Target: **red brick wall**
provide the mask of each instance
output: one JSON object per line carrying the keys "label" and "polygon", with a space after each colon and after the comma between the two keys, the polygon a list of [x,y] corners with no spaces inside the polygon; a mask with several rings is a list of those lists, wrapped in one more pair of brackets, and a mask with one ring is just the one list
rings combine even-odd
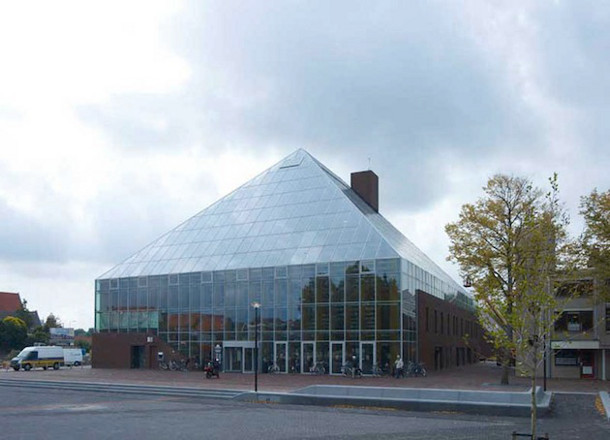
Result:
{"label": "red brick wall", "polygon": [[429,370],[449,368],[463,365],[467,363],[477,362],[480,357],[489,357],[491,350],[484,338],[482,329],[478,323],[475,314],[420,290],[417,293],[418,335],[418,342],[420,362],[424,363]]}
{"label": "red brick wall", "polygon": [[377,212],[379,207],[378,198],[378,176],[372,171],[369,170],[365,171],[351,173],[351,188]]}
{"label": "red brick wall", "polygon": [[[131,368],[131,346],[144,346],[144,361],[140,368],[157,368],[157,353],[164,350],[167,345],[156,336],[148,335],[144,333],[94,333],[92,336],[92,368]],[[147,337],[152,337],[153,342],[147,342]]]}

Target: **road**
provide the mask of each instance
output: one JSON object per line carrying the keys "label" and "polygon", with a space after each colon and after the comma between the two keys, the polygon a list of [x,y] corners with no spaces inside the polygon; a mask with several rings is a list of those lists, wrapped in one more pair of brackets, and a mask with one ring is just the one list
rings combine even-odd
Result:
{"label": "road", "polygon": [[[0,387],[0,423],[2,438],[36,440],[51,438],[74,439],[125,439],[144,440],[203,439],[348,439],[352,440],[378,438],[387,439],[503,439],[508,440],[512,431],[527,432],[529,420],[524,418],[498,417],[483,417],[451,413],[422,413],[398,411],[379,408],[342,408],[238,403],[230,401],[197,398],[136,396],[123,394],[7,387]],[[540,432],[549,432],[552,439],[574,439],[601,440],[610,438],[610,425],[595,409],[593,395],[559,395],[552,416],[541,420]]]}

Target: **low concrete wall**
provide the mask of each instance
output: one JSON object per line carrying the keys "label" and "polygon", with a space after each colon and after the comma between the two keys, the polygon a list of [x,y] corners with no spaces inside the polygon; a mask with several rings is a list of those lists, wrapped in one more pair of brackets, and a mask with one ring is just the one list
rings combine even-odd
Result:
{"label": "low concrete wall", "polygon": [[[380,407],[389,407],[417,411],[451,411],[467,413],[494,415],[529,416],[530,412],[530,392],[506,392],[428,389],[332,386],[315,385],[290,393],[245,393],[237,397],[238,400],[295,404],[334,406],[338,405]],[[543,416],[550,410],[551,393],[544,393],[541,388],[537,386],[537,394],[538,415]]]}
{"label": "low concrete wall", "polygon": [[608,392],[602,391],[598,393],[602,402],[607,420],[610,421],[610,396]]}

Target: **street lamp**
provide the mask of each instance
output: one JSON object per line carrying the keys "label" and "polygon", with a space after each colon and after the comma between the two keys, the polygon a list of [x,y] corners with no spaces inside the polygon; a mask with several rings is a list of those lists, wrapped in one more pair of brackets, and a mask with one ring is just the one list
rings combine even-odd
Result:
{"label": "street lamp", "polygon": [[255,301],[250,304],[255,309],[255,340],[254,363],[254,377],[255,379],[254,390],[257,394],[258,388],[258,333],[259,315],[259,311],[261,304]]}

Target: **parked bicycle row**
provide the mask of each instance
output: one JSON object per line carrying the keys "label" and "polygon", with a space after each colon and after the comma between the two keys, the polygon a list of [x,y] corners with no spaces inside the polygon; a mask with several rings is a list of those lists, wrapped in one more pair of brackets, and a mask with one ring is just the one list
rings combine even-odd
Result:
{"label": "parked bicycle row", "polygon": [[[348,361],[340,367],[340,374],[347,377],[354,377],[371,376],[375,377],[390,376],[397,378],[415,377],[419,376],[423,377],[427,377],[427,372],[423,364],[409,361],[406,367],[402,364],[395,365],[394,368],[390,368],[388,363],[383,368],[378,365],[374,365],[372,369],[366,372],[356,363],[352,361]],[[328,366],[322,362],[317,362],[309,368],[309,373],[315,375],[336,374],[338,373],[329,371]],[[272,374],[277,373],[283,373],[276,363],[265,366],[263,372]],[[289,373],[301,373],[293,369]]]}
{"label": "parked bicycle row", "polygon": [[[397,378],[401,378],[421,376],[425,377],[427,372],[423,364],[410,361],[405,366],[399,355],[391,367],[388,362],[384,366],[374,365],[364,370],[361,368],[357,359],[349,360],[339,367],[334,364],[332,372],[326,363],[321,361],[313,363],[308,367],[308,373],[313,375],[338,374],[348,377],[363,377],[361,376],[376,377],[391,376]],[[201,366],[197,360],[192,360],[186,359],[165,361],[164,359],[159,359],[158,364],[160,369],[164,370],[179,371],[194,371],[203,370],[206,372],[212,372],[216,377],[221,368],[220,362],[208,362]],[[263,362],[261,373],[266,373],[273,374],[287,372],[281,370],[277,363]],[[300,374],[300,371],[294,367],[288,373]]]}

